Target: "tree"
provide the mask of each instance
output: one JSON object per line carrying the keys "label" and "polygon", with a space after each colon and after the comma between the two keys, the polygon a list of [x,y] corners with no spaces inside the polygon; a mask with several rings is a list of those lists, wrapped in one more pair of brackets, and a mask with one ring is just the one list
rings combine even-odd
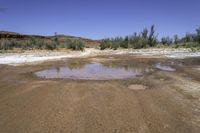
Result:
{"label": "tree", "polygon": [[155,27],[156,26],[152,25],[150,31],[148,41],[150,47],[151,45],[151,47],[155,46],[157,39],[156,35],[155,34]]}
{"label": "tree", "polygon": [[143,38],[146,38],[144,39],[148,38],[148,29],[146,27],[141,33]]}
{"label": "tree", "polygon": [[174,43],[177,44],[181,41],[180,40],[177,34],[175,35],[174,36]]}
{"label": "tree", "polygon": [[169,37],[162,37],[161,39],[161,43],[165,45],[167,44],[168,45],[172,44],[173,40]]}
{"label": "tree", "polygon": [[100,49],[103,50],[107,48],[111,48],[111,41],[108,37],[107,39],[103,39],[100,44]]}
{"label": "tree", "polygon": [[196,29],[197,35],[200,36],[200,27]]}
{"label": "tree", "polygon": [[197,41],[200,45],[200,27],[196,29],[197,34],[197,38],[196,36],[197,40],[196,38]]}
{"label": "tree", "polygon": [[194,35],[196,34],[186,33],[185,37],[183,38],[184,42],[193,42],[195,38],[196,35]]}
{"label": "tree", "polygon": [[55,44],[58,45],[59,45],[59,40],[58,39],[57,32],[55,32],[54,39]]}
{"label": "tree", "polygon": [[130,37],[126,36],[123,42],[123,43],[120,44],[120,47],[124,48],[128,48],[129,46],[129,38]]}

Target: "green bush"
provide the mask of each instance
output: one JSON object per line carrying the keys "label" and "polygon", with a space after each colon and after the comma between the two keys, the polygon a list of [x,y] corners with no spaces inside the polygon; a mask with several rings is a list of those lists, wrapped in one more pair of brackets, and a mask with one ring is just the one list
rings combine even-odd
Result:
{"label": "green bush", "polygon": [[173,43],[173,39],[169,37],[162,37],[161,39],[161,43],[164,45],[171,45]]}
{"label": "green bush", "polygon": [[106,48],[111,48],[111,46],[112,44],[110,39],[104,39],[101,41],[100,48],[101,50],[108,49]]}
{"label": "green bush", "polygon": [[0,42],[0,50],[8,50],[13,49],[13,45],[12,42],[7,39],[1,39]]}
{"label": "green bush", "polygon": [[56,45],[56,43],[54,42],[45,42],[44,46],[45,44],[45,49],[49,50],[53,50],[57,48]]}
{"label": "green bush", "polygon": [[74,40],[70,41],[72,42],[68,42],[68,48],[74,50],[79,50],[83,51],[85,47],[85,42],[82,41],[78,39],[76,39]]}
{"label": "green bush", "polygon": [[79,39],[68,39],[63,43],[62,44],[56,39],[52,39],[46,40],[48,39],[42,39],[32,38],[30,39],[25,40],[7,39],[0,39],[0,50],[9,50],[15,48],[20,48],[24,50],[37,49],[42,49],[53,50],[57,48],[69,48],[75,50],[84,50],[85,44],[86,43]]}
{"label": "green bush", "polygon": [[53,41],[46,40],[42,39],[38,39],[32,38],[28,40],[24,40],[8,39],[0,39],[0,50],[9,50],[15,48],[21,48],[25,50],[36,49],[44,49],[53,50],[57,48],[56,43]]}
{"label": "green bush", "polygon": [[129,47],[132,48],[136,49],[145,48],[148,46],[148,39],[143,37],[144,36],[139,35],[137,36],[130,36],[129,41]]}

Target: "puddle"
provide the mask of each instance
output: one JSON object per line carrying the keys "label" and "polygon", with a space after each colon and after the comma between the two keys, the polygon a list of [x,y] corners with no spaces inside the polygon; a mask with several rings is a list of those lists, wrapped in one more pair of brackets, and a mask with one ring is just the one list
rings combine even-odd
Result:
{"label": "puddle", "polygon": [[167,61],[165,62],[158,62],[155,64],[155,68],[160,69],[158,70],[168,71],[172,71],[170,72],[176,71],[175,67],[181,67],[184,65],[182,63],[173,61]]}
{"label": "puddle", "polygon": [[86,63],[82,62],[72,63],[68,63],[67,65],[59,67],[55,67],[36,72],[35,75],[40,78],[55,79],[61,79],[65,78],[70,79],[78,79],[97,80],[105,80],[116,79],[135,78],[144,75],[155,70],[165,71],[169,71],[171,72],[176,71],[176,67],[178,67],[182,66],[182,64],[172,61],[153,61],[147,62],[149,61],[132,60],[128,61],[120,60],[121,61],[117,61],[113,62],[111,61],[104,63],[94,62]]}
{"label": "puddle", "polygon": [[170,66],[164,65],[160,63],[157,63],[155,66],[156,68],[164,71],[175,71],[177,69],[175,69]]}
{"label": "puddle", "polygon": [[37,77],[43,78],[47,78],[51,79],[55,78],[56,79],[62,78],[79,79],[102,80],[115,79],[134,78],[138,76],[143,75],[144,73],[149,71],[149,69],[148,68],[144,69],[138,68],[133,68],[126,66],[119,67],[107,65],[105,65],[98,63],[91,63],[85,65],[80,68],[72,68],[67,66],[65,67],[60,67],[43,70],[35,73]]}

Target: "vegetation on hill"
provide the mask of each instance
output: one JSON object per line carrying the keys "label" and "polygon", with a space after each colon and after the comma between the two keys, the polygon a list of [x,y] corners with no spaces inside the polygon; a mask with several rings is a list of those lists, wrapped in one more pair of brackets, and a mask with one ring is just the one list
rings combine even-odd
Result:
{"label": "vegetation on hill", "polygon": [[66,49],[79,50],[84,50],[85,47],[98,46],[99,44],[99,42],[94,40],[77,37],[61,35],[57,35],[56,32],[54,36],[47,36],[29,35],[24,35],[13,32],[0,32],[0,50],[11,50],[16,48],[26,50],[40,49],[41,50],[53,50],[62,48]]}
{"label": "vegetation on hill", "polygon": [[54,36],[46,36],[28,35],[24,35],[12,32],[0,32],[0,50],[11,50],[15,48],[26,50],[40,49],[53,50],[61,48],[76,50],[84,50],[85,47],[94,47],[98,46],[101,50],[108,49],[113,49],[115,50],[119,48],[132,48],[136,49],[152,47],[158,47],[156,48],[166,47],[179,48],[179,47],[195,49],[200,49],[200,27],[196,29],[196,32],[191,34],[192,33],[188,33],[183,37],[178,37],[178,35],[174,35],[174,37],[172,38],[168,36],[167,37],[163,37],[160,39],[158,39],[154,24],[149,29],[145,28],[139,33],[135,33],[131,35],[123,37],[108,38],[100,40],[101,41],[95,41],[90,39],[86,39],[78,37],[67,36],[63,35],[57,35],[57,33],[56,32]]}
{"label": "vegetation on hill", "polygon": [[0,50],[12,50],[14,48],[19,48],[25,50],[31,50],[35,49],[46,50],[53,50],[61,48],[65,48],[67,49],[69,48],[75,50],[84,50],[85,44],[85,42],[79,39],[67,40],[63,43],[58,42],[60,41],[51,40],[39,39],[33,38],[29,40],[25,40],[9,39],[1,39],[0,42]]}
{"label": "vegetation on hill", "polygon": [[200,27],[196,29],[196,33],[190,34],[191,33],[186,33],[185,37],[179,38],[177,34],[176,36],[175,34],[173,38],[167,37],[162,37],[161,40],[158,39],[155,31],[155,27],[153,24],[150,29],[144,28],[142,32],[138,33],[135,32],[133,35],[131,35],[123,37],[108,38],[104,39],[101,40],[100,49],[103,50],[109,48],[109,49],[126,48],[132,48],[136,49],[152,47],[171,47],[176,48],[180,47],[189,48],[196,48],[200,49]]}

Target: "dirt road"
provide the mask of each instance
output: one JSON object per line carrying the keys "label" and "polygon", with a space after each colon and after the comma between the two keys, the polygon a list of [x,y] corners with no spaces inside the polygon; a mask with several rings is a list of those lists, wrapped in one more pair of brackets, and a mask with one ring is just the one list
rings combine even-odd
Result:
{"label": "dirt road", "polygon": [[175,72],[155,71],[146,75],[134,79],[114,80],[101,81],[83,80],[58,79],[53,80],[45,79],[40,79],[34,76],[33,72],[53,66],[67,63],[67,61],[62,61],[50,62],[37,65],[13,66],[0,65],[0,132],[3,133],[58,133],[140,133],[200,133],[200,106],[199,102],[200,92],[200,78],[199,80],[200,71],[189,66]]}

